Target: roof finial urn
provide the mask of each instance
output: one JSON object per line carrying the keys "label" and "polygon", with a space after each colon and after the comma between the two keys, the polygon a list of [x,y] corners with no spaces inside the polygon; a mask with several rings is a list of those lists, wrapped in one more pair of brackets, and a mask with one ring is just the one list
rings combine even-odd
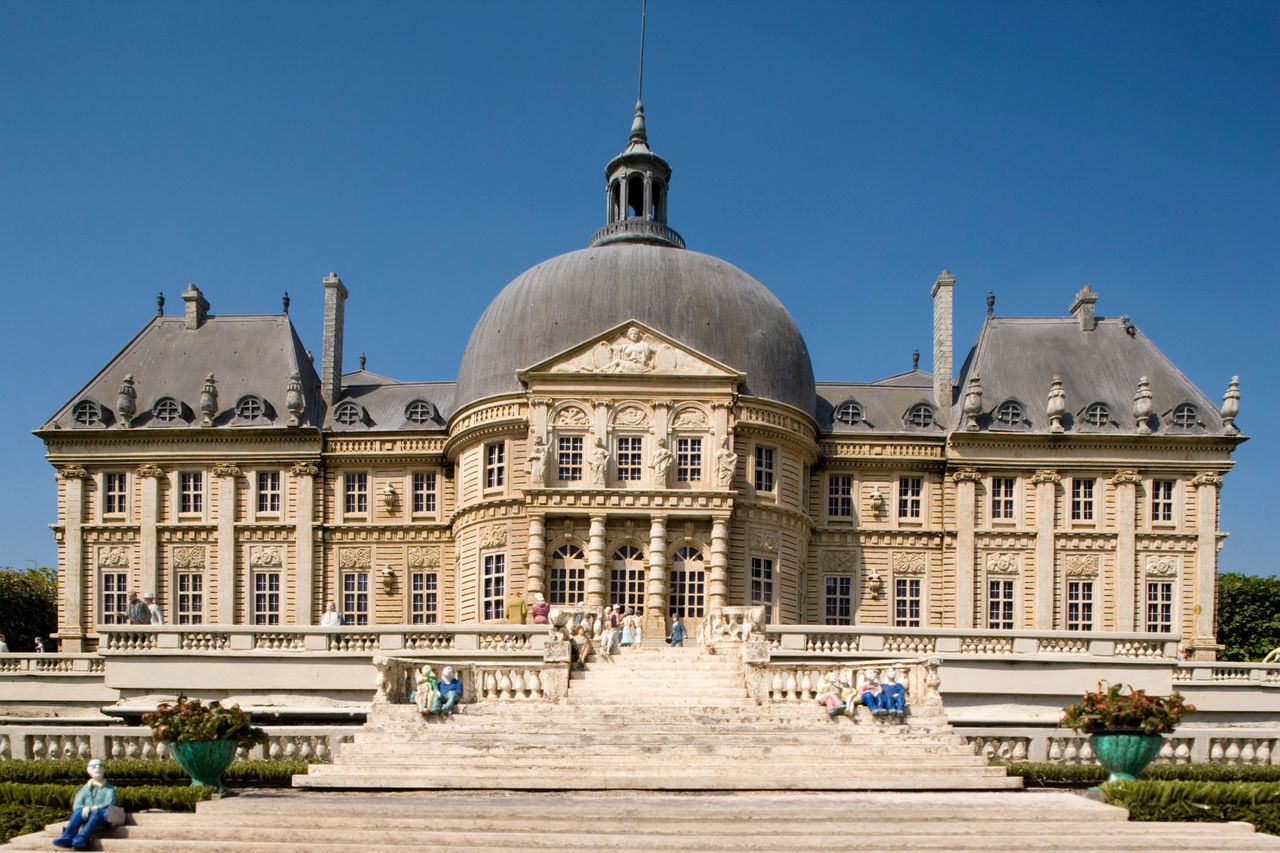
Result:
{"label": "roof finial urn", "polygon": [[966,419],[965,431],[977,431],[979,427],[977,418],[982,413],[982,391],[980,378],[976,373],[969,381],[966,390],[963,403],[963,413]]}
{"label": "roof finial urn", "polygon": [[303,399],[299,373],[295,371],[290,377],[286,395],[286,408],[289,414],[288,426],[297,427],[300,423],[300,415],[303,409]]}
{"label": "roof finial urn", "polygon": [[131,421],[136,413],[136,393],[133,376],[129,374],[124,377],[118,392],[116,403],[116,409],[120,419],[120,427],[127,428],[131,426]]}
{"label": "roof finial urn", "polygon": [[1047,401],[1047,411],[1050,421],[1050,432],[1056,434],[1065,432],[1061,422],[1066,410],[1066,396],[1062,386],[1062,381],[1060,377],[1054,375],[1049,391]]}
{"label": "roof finial urn", "polygon": [[1224,395],[1221,411],[1224,424],[1224,432],[1230,435],[1238,435],[1240,431],[1234,423],[1239,411],[1239,401],[1240,397],[1238,376],[1233,376],[1229,382],[1229,386]]}
{"label": "roof finial urn", "polygon": [[1146,435],[1152,432],[1149,421],[1153,410],[1152,395],[1150,390],[1148,377],[1142,376],[1139,381],[1137,390],[1134,397],[1133,413],[1135,421],[1135,429],[1138,434]]}
{"label": "roof finial urn", "polygon": [[218,411],[218,394],[214,374],[210,373],[206,377],[202,391],[200,403],[200,410],[202,414],[202,426],[209,427],[213,426],[213,419]]}

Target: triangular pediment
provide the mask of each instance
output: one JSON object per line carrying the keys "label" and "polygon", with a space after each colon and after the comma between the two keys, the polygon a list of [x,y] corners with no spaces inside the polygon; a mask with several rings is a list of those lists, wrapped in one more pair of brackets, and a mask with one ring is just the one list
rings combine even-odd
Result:
{"label": "triangular pediment", "polygon": [[521,380],[539,376],[656,376],[717,377],[742,381],[744,374],[636,320],[632,320],[621,324],[530,367],[519,374]]}

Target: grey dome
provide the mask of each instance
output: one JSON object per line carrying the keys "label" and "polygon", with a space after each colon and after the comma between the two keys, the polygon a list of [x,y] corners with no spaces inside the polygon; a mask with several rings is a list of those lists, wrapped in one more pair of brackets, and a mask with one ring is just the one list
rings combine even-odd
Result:
{"label": "grey dome", "polygon": [[720,259],[683,249],[641,244],[616,244],[571,252],[543,262],[517,277],[497,295],[474,327],[457,376],[457,410],[485,397],[521,390],[515,373],[633,318],[747,375],[744,393],[788,404],[813,415],[816,398],[812,367],[807,347],[792,317],[775,296],[749,275]]}

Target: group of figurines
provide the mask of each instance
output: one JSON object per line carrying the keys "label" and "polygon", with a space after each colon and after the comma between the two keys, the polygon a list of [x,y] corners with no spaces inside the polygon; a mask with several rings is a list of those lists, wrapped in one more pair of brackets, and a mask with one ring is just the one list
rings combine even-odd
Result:
{"label": "group of figurines", "polygon": [[[585,665],[593,650],[601,660],[609,661],[620,648],[640,645],[643,639],[642,615],[635,609],[615,603],[597,623],[597,630],[592,638],[588,624],[582,613],[574,614],[570,637],[573,659],[579,665]],[[682,648],[687,631],[676,613],[672,618],[671,629],[665,640],[667,644]]]}
{"label": "group of figurines", "polygon": [[875,716],[896,715],[900,717],[906,713],[906,686],[900,683],[897,668],[890,667],[879,671],[873,669],[865,670],[860,681],[856,680],[856,671],[851,669],[827,672],[816,701],[833,717],[841,713],[853,715],[857,704],[862,704]]}
{"label": "group of figurines", "polygon": [[416,677],[416,687],[410,698],[421,715],[448,715],[462,698],[463,688],[461,680],[457,678],[454,668],[450,666],[444,667],[438,678],[433,669],[430,665],[421,668]]}

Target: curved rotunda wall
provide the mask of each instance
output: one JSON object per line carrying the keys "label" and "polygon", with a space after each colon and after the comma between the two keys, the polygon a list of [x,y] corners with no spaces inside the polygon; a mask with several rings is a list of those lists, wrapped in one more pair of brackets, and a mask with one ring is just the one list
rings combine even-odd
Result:
{"label": "curved rotunda wall", "polygon": [[774,295],[749,275],[720,259],[687,250],[641,244],[613,245],[576,251],[550,259],[519,275],[496,296],[475,326],[458,371],[457,411],[484,397],[520,391],[516,373],[632,318],[748,375],[743,393],[788,404],[813,416],[816,398],[811,362],[806,345],[792,317]]}

